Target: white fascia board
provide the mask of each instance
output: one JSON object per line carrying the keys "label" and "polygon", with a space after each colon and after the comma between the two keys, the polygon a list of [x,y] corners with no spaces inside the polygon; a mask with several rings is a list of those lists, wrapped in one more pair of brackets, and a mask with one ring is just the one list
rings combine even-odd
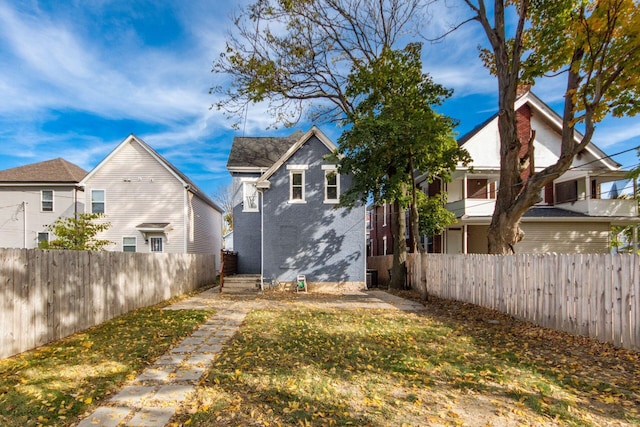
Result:
{"label": "white fascia board", "polygon": [[308,131],[281,156],[260,178],[258,182],[269,179],[284,163],[308,141],[314,134],[329,150],[331,152],[335,151],[337,147],[320,129],[314,126]]}
{"label": "white fascia board", "polygon": [[131,134],[126,138],[107,155],[102,161],[87,174],[80,184],[84,186],[97,172],[101,168],[107,163],[128,144],[135,141],[139,145],[168,171],[184,186],[188,184],[178,175],[160,158],[152,151],[150,151],[149,146],[133,134]]}
{"label": "white fascia board", "polygon": [[[531,92],[529,92],[517,100],[515,104],[515,110],[519,109],[523,105],[528,103],[550,123],[554,126],[559,133],[562,133],[563,123],[562,117],[553,110],[535,95]],[[591,141],[585,148],[585,149],[608,168],[611,170],[616,170],[620,168],[619,164],[611,159],[598,147]],[[576,130],[574,132],[574,140],[577,144],[583,139],[583,134]]]}

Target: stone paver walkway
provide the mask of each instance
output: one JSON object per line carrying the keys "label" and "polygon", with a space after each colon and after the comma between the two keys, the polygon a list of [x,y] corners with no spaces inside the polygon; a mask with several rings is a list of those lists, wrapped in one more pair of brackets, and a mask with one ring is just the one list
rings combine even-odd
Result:
{"label": "stone paver walkway", "polygon": [[425,307],[418,303],[394,296],[383,291],[371,291],[354,293],[334,297],[315,297],[311,294],[302,296],[298,299],[285,301],[266,299],[251,295],[223,296],[214,288],[167,307],[167,309],[195,309],[214,308],[217,312],[189,336],[147,368],[135,379],[124,386],[121,391],[79,423],[76,427],[120,427],[124,426],[149,427],[163,427],[168,423],[179,407],[195,390],[200,379],[205,373],[209,365],[239,328],[249,310],[266,308],[273,309],[282,309],[303,306],[323,308],[354,309],[393,309],[409,311],[424,311]]}

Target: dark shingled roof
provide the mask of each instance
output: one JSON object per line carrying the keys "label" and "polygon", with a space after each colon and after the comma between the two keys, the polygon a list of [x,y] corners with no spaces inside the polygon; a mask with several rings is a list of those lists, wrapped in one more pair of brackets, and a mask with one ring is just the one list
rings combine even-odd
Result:
{"label": "dark shingled roof", "polygon": [[525,212],[524,217],[531,218],[546,218],[569,217],[589,217],[586,214],[567,210],[555,207],[534,206]]}
{"label": "dark shingled roof", "polygon": [[232,145],[227,164],[227,168],[238,167],[245,167],[268,168],[284,155],[291,146],[301,138],[303,134],[300,130],[287,137],[235,137]]}
{"label": "dark shingled roof", "polygon": [[36,163],[0,171],[0,182],[9,183],[78,183],[86,176],[88,172],[76,165],[61,158],[57,158],[52,160]]}

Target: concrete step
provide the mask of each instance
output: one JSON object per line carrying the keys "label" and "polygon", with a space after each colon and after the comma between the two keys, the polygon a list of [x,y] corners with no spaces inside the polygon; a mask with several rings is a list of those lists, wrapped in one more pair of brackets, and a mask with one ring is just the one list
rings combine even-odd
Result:
{"label": "concrete step", "polygon": [[222,290],[223,293],[233,293],[252,292],[256,292],[259,288],[260,279],[260,275],[234,275],[232,276],[228,276],[224,278]]}

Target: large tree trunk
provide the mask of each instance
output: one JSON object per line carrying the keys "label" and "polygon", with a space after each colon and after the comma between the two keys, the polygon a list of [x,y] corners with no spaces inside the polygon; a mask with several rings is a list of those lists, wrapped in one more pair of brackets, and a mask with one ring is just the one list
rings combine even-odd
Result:
{"label": "large tree trunk", "polygon": [[393,262],[391,273],[391,279],[389,287],[393,289],[404,289],[405,281],[407,255],[406,246],[406,222],[403,208],[398,200],[393,202],[395,218],[392,220],[394,245]]}

